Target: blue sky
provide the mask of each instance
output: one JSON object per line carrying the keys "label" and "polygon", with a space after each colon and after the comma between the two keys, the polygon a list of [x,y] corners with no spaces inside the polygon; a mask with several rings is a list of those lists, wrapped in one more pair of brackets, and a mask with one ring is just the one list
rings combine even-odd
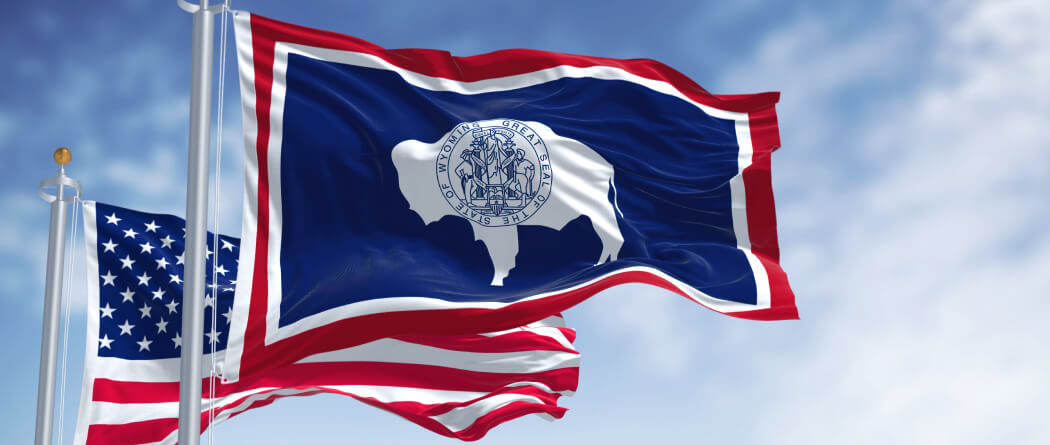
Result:
{"label": "blue sky", "polygon": [[[1038,1],[988,2],[611,2],[401,2],[395,3],[237,1],[233,7],[295,23],[354,35],[387,47],[433,47],[464,55],[517,47],[621,58],[649,57],[671,65],[715,93],[783,92],[779,112],[783,147],[773,158],[783,264],[798,297],[802,321],[758,323],[724,317],[665,292],[635,285],[609,291],[566,313],[584,357],[579,392],[563,402],[571,411],[556,423],[528,417],[497,428],[481,443],[953,443],[1047,443],[1050,427],[1043,414],[1050,403],[1050,325],[1044,319],[1050,312],[1050,130],[1050,8]],[[49,153],[60,144],[74,149],[70,175],[84,183],[85,197],[147,211],[184,213],[191,18],[170,2],[127,1],[103,5],[17,2],[5,7],[0,46],[8,60],[0,70],[0,203],[0,346],[9,363],[0,368],[5,389],[0,428],[11,443],[26,443],[32,438],[48,211],[34,187],[55,170]],[[219,443],[445,443],[449,440],[355,401],[332,395],[281,401],[218,426],[215,438]],[[232,57],[227,76],[220,227],[225,234],[239,232],[241,138],[235,69]],[[83,337],[83,305],[73,302],[65,430],[70,440],[78,396]]]}

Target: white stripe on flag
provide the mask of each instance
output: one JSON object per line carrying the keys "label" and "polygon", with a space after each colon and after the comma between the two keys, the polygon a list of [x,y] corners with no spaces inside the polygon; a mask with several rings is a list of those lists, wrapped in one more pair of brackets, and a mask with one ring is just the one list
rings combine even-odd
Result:
{"label": "white stripe on flag", "polygon": [[579,355],[575,353],[537,350],[500,353],[486,353],[455,351],[410,343],[394,339],[382,339],[362,345],[340,350],[317,354],[299,361],[298,363],[343,362],[378,362],[414,364],[446,367],[479,372],[504,373],[530,373],[578,366]]}

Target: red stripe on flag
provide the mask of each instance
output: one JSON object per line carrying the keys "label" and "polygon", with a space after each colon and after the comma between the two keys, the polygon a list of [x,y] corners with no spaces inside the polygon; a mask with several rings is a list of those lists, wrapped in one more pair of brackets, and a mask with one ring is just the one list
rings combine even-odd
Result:
{"label": "red stripe on flag", "polygon": [[92,394],[92,401],[101,402],[126,403],[157,403],[178,401],[179,393],[179,382],[149,382],[125,381],[102,378],[96,378],[93,383]]}
{"label": "red stripe on flag", "polygon": [[255,106],[257,126],[256,155],[258,168],[256,249],[254,259],[247,324],[244,339],[241,369],[256,369],[262,354],[253,354],[252,351],[264,348],[265,322],[267,285],[269,214],[268,150],[270,127],[269,112],[271,107],[272,69],[274,58],[274,43],[254,31],[257,20],[254,13],[251,17],[255,94],[256,102]]}
{"label": "red stripe on flag", "polygon": [[330,385],[356,385],[412,387],[439,390],[489,392],[493,389],[524,381],[541,382],[555,391],[575,390],[578,379],[578,368],[574,367],[550,370],[536,373],[494,373],[470,371],[461,369],[399,363],[335,362],[297,364],[289,371],[280,370],[256,381],[253,386],[268,386],[280,383],[284,386],[300,387]]}
{"label": "red stripe on flag", "polygon": [[[409,335],[396,336],[395,339],[417,344],[444,349],[468,352],[485,353],[499,353],[543,350],[576,353],[574,349],[567,347],[552,337],[540,336],[531,332],[519,331],[504,333],[494,337],[478,335],[453,336]],[[570,342],[574,341],[569,335],[575,335],[573,329],[561,328],[555,328],[560,330]]]}
{"label": "red stripe on flag", "polygon": [[752,252],[758,257],[767,273],[770,289],[771,307],[764,310],[747,312],[742,318],[761,320],[799,319],[794,295],[789,286],[786,275],[779,263],[779,251],[775,208],[771,172],[771,154],[780,147],[779,129],[774,106],[769,107],[749,114],[750,130],[753,148],[752,164],[743,171],[746,201],[748,229]]}
{"label": "red stripe on flag", "polygon": [[511,49],[465,57],[455,57],[446,51],[427,49],[386,49],[364,40],[333,32],[313,29],[252,14],[251,19],[253,45],[263,43],[271,50],[275,41],[371,54],[401,68],[426,75],[466,82],[517,75],[564,65],[582,68],[596,66],[614,67],[648,79],[666,81],[692,100],[727,111],[750,112],[776,103],[780,93],[765,93],[745,95],[713,95],[685,75],[662,63],[649,59],[616,59],[568,54],[526,49]]}
{"label": "red stripe on flag", "polygon": [[86,445],[110,445],[139,444],[157,442],[163,439],[177,429],[177,418],[164,418],[145,421],[125,423],[116,425],[97,424],[89,425]]}
{"label": "red stripe on flag", "polygon": [[[258,388],[299,388],[342,385],[360,385],[405,387],[474,392],[489,392],[493,389],[524,381],[541,383],[556,391],[576,391],[579,374],[577,366],[534,373],[490,373],[435,366],[400,363],[353,362],[325,362],[298,364],[274,370],[257,379],[239,381],[231,384],[217,384],[215,395],[221,397]],[[178,382],[130,382],[99,378],[94,383],[92,400],[98,402],[125,403],[157,403],[178,401]],[[209,395],[208,386],[210,379],[203,379],[203,396]]]}
{"label": "red stripe on flag", "polygon": [[750,132],[753,146],[752,163],[743,172],[746,195],[748,230],[752,252],[762,255],[774,261],[779,261],[779,250],[777,237],[775,208],[772,191],[771,170],[771,155],[780,145],[775,109],[771,107],[749,115]]}

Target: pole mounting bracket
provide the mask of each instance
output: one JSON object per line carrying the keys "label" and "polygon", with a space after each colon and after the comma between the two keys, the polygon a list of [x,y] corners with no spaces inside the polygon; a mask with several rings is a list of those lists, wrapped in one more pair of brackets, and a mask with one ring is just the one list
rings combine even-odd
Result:
{"label": "pole mounting bracket", "polygon": [[[71,202],[81,194],[81,186],[79,182],[65,175],[64,172],[60,172],[59,175],[45,179],[40,183],[38,191],[39,196],[44,200],[49,203],[59,200],[63,202]],[[55,195],[48,192],[48,189],[57,188],[59,185],[74,188],[75,194],[67,194],[63,193],[61,199]]]}
{"label": "pole mounting bracket", "polygon": [[[198,12],[202,7],[198,4],[191,3],[186,0],[176,0],[177,5],[182,9],[187,12],[193,14]],[[223,1],[223,3],[206,7],[206,12],[215,13],[221,12],[227,7],[227,3]]]}

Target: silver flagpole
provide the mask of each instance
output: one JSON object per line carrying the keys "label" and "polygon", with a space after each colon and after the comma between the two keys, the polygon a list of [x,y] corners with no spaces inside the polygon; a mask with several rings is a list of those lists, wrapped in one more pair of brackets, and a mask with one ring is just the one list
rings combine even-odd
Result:
{"label": "silver flagpole", "polygon": [[198,445],[200,440],[202,386],[201,379],[204,328],[203,299],[205,284],[207,198],[210,142],[212,65],[213,53],[213,12],[208,5],[208,0],[201,0],[199,6],[190,4],[183,0],[178,0],[179,6],[193,14],[192,78],[191,85],[185,252],[185,270],[183,293],[182,338],[180,372],[178,442],[183,445]]}
{"label": "silver flagpole", "polygon": [[[59,175],[44,180],[40,185],[39,193],[42,198],[51,203],[50,224],[45,289],[45,294],[37,402],[35,440],[35,445],[49,445],[51,441],[53,418],[55,385],[57,365],[59,314],[59,301],[61,297],[65,243],[66,205],[80,195],[80,184],[65,175],[64,167],[71,159],[71,152],[63,146],[55,151],[54,158],[59,165]],[[48,194],[46,188],[55,187],[55,195]],[[73,192],[67,194],[67,187]]]}

